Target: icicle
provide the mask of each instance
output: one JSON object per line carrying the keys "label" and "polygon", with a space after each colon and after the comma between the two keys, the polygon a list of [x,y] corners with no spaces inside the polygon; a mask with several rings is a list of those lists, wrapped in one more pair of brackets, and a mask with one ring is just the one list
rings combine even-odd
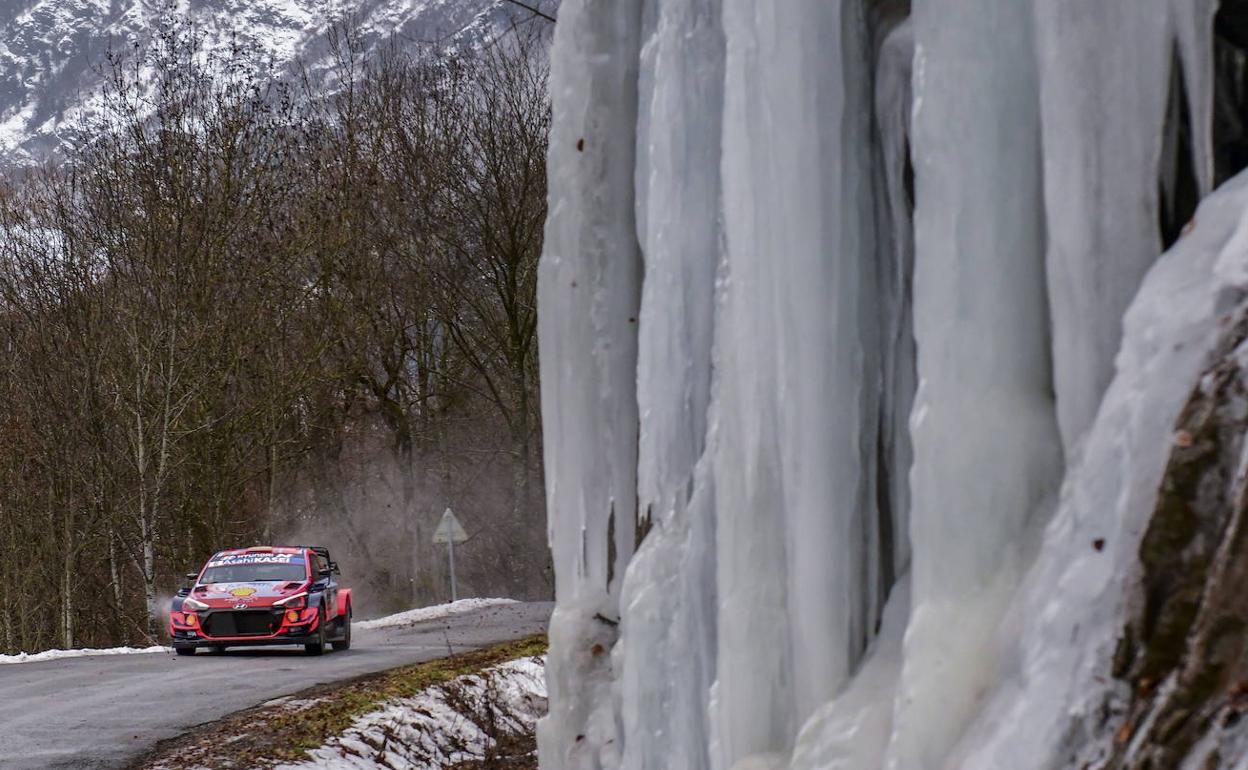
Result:
{"label": "icicle", "polygon": [[703,450],[710,397],[711,359],[715,275],[720,259],[720,145],[723,81],[723,43],[718,0],[668,0],[662,3],[653,39],[647,43],[642,82],[653,84],[649,100],[643,103],[639,124],[639,192],[646,278],[642,300],[638,393],[641,420],[639,482],[642,513],[653,508],[660,518],[684,507],[690,493],[693,470]]}
{"label": "icicle", "polygon": [[1213,22],[1220,0],[1171,0],[1171,11],[1188,97],[1188,108],[1192,130],[1192,154],[1199,194],[1202,198],[1212,191],[1214,174],[1212,139],[1214,92],[1214,59]]}
{"label": "icicle", "polygon": [[650,530],[629,567],[623,587],[619,685],[624,748],[623,767],[632,770],[704,770],[709,764],[706,696],[714,676],[714,495],[708,468],[694,475],[705,444],[711,389],[711,354],[716,272],[720,261],[720,148],[723,78],[723,42],[719,0],[667,0],[647,14],[649,34],[642,53],[638,196],[646,278],[642,297],[637,395],[642,419],[638,459],[641,512],[650,514]]}
{"label": "icicle", "polygon": [[1041,73],[1048,236],[1048,277],[1054,338],[1055,382],[1064,445],[1069,452],[1091,422],[1112,372],[1113,358],[1119,347],[1122,313],[1160,250],[1157,217],[1163,127],[1176,47],[1182,60],[1194,141],[1191,149],[1200,195],[1207,194],[1212,185],[1211,117],[1212,111],[1212,18],[1215,0],[1035,0],[1035,12]]}
{"label": "icicle", "polygon": [[[586,0],[568,3],[552,57],[552,95],[555,112],[564,117],[552,127],[550,163],[552,194],[539,285],[541,314],[543,409],[552,424],[546,427],[547,468],[551,468],[549,537],[558,563],[576,567],[562,570],[556,590],[562,597],[607,590],[611,571],[631,557],[636,502],[635,457],[638,419],[636,402],[637,320],[640,299],[641,265],[633,207],[639,1]],[[608,564],[607,531],[615,530],[616,564]]]}
{"label": "icicle", "polygon": [[913,7],[916,45],[913,145],[916,171],[915,241],[917,246],[914,291],[920,385],[912,420],[915,455],[912,483],[913,610],[905,641],[905,660],[887,766],[892,770],[921,770],[943,766],[943,758],[974,715],[979,693],[993,682],[993,636],[1018,572],[1016,546],[1027,524],[1059,479],[1062,458],[1052,397],[1044,271],[1038,103],[1029,3],[1024,0],[921,0]]}
{"label": "icicle", "polygon": [[539,282],[542,393],[550,541],[555,562],[557,607],[551,622],[551,651],[547,669],[551,714],[538,726],[542,767],[587,770],[617,765],[619,744],[612,707],[609,657],[619,584],[635,539],[637,414],[635,382],[641,275],[635,220],[633,185],[641,0],[569,0],[562,5],[552,53],[551,87],[554,113],[549,160],[551,198]]}
{"label": "icicle", "polygon": [[876,222],[881,238],[878,244],[880,351],[880,466],[881,528],[891,535],[882,539],[880,575],[884,589],[892,588],[876,640],[845,690],[814,712],[802,728],[789,765],[790,770],[880,770],[891,732],[894,701],[902,664],[902,640],[910,612],[909,577],[899,578],[910,562],[908,472],[912,461],[908,421],[916,383],[914,338],[910,287],[914,256],[908,182],[913,26],[885,18],[875,30],[884,39],[878,45],[875,85],[876,126],[881,140],[876,163]]}
{"label": "icicle", "polygon": [[718,331],[718,438],[715,457],[718,563],[718,677],[713,715],[719,743],[718,768],[772,762],[790,750],[800,723],[840,689],[865,650],[883,600],[878,594],[879,546],[874,490],[877,393],[873,386],[878,357],[869,180],[869,78],[859,4],[811,0],[780,4],[727,0],[724,15],[727,55],[724,149],[724,203],[727,244],[726,288]]}

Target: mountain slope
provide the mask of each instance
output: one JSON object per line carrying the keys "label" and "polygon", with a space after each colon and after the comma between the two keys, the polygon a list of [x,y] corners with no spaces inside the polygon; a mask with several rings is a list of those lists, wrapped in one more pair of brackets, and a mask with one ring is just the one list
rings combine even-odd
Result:
{"label": "mountain slope", "polygon": [[[531,17],[528,12],[502,0],[178,0],[11,0],[0,5],[0,165],[38,162],[56,147],[59,134],[97,85],[109,51],[122,51],[144,42],[175,16],[186,14],[203,34],[209,50],[226,51],[235,38],[266,53],[280,69],[300,60],[313,63],[326,55],[323,34],[330,22],[349,13],[367,40],[375,43],[393,35],[405,43],[440,42],[473,47],[515,22]],[[544,0],[546,9],[555,6],[553,0]]]}

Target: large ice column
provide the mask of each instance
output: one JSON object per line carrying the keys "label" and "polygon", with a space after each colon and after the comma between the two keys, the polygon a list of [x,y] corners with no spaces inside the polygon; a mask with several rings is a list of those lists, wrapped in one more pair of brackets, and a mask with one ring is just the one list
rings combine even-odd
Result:
{"label": "large ice column", "polygon": [[891,590],[876,639],[845,689],[814,712],[802,727],[789,764],[789,770],[881,770],[892,727],[895,698],[902,665],[902,643],[910,612],[910,579],[902,576],[909,564],[909,470],[911,463],[909,417],[916,381],[911,295],[911,278],[914,261],[909,180],[910,86],[914,46],[912,24],[891,19],[879,20],[875,78],[875,123],[878,136],[876,179],[877,263],[880,368],[873,386],[880,388],[878,489],[881,521],[880,576]]}
{"label": "large ice column", "polygon": [[645,159],[638,171],[645,275],[640,322],[641,333],[637,396],[640,408],[639,485],[642,510],[651,509],[656,522],[688,502],[694,468],[704,449],[709,404],[716,273],[721,255],[720,188],[720,143],[723,90],[723,44],[719,0],[666,0],[658,5],[657,27],[644,46],[643,59],[649,98],[641,106],[639,142]]}
{"label": "large ice column", "polygon": [[727,0],[723,13],[727,52],[723,178],[727,253],[725,283],[718,333],[715,471],[718,565],[718,677],[712,716],[717,737],[716,764],[722,768],[776,762],[791,749],[799,725],[843,686],[873,633],[884,598],[879,588],[879,531],[875,503],[876,413],[878,352],[868,136],[870,113],[864,31],[860,3],[814,0],[780,3]]}
{"label": "large ice column", "polygon": [[608,650],[614,642],[613,620],[623,569],[632,555],[636,522],[637,401],[636,397],[637,323],[641,291],[641,267],[633,204],[641,0],[568,0],[562,4],[552,52],[551,86],[554,115],[549,152],[550,204],[539,281],[542,397],[549,534],[556,570],[557,608],[551,622],[551,651],[547,670],[551,713],[539,726],[540,761],[547,770],[615,766],[619,744],[613,706]]}
{"label": "large ice column", "polygon": [[649,32],[642,49],[638,197],[645,270],[641,312],[637,396],[640,408],[639,483],[641,512],[649,514],[649,532],[627,571],[622,596],[619,683],[624,740],[623,767],[633,770],[702,770],[708,766],[707,696],[715,674],[714,493],[706,462],[694,478],[706,445],[707,417],[711,396],[711,363],[716,275],[721,253],[719,168],[724,56],[719,0],[664,0],[648,13]]}
{"label": "large ice column", "polygon": [[916,180],[914,303],[920,385],[912,419],[915,458],[912,478],[913,611],[905,642],[905,659],[888,762],[889,770],[923,770],[942,766],[943,758],[973,716],[980,694],[993,681],[993,636],[1016,579],[1018,543],[1029,521],[1060,479],[1062,455],[1052,391],[1044,265],[1044,240],[1038,100],[1029,0],[917,0],[913,16],[916,44],[913,140]]}
{"label": "large ice column", "polygon": [[1063,439],[1068,452],[1091,423],[1113,370],[1113,359],[1119,347],[1122,315],[1160,249],[1158,196],[1164,124],[1176,50],[1183,67],[1193,137],[1194,167],[1202,196],[1211,188],[1210,118],[1212,107],[1212,19],[1217,0],[1037,0],[1034,4],[1040,70],[1048,240],[1048,283],[1052,306],[1055,381]]}
{"label": "large ice column", "polygon": [[1036,566],[1029,574],[1016,611],[1022,625],[1009,675],[995,684],[994,693],[948,765],[963,770],[1045,770],[1049,768],[1094,766],[1093,755],[1113,741],[1121,719],[1107,719],[1107,696],[1116,686],[1111,664],[1126,618],[1127,595],[1139,573],[1140,540],[1156,507],[1158,485],[1173,448],[1175,421],[1208,361],[1207,357],[1227,328],[1228,312],[1248,294],[1248,175],[1242,173],[1200,204],[1194,229],[1152,267],[1124,319],[1125,331],[1116,374],[1074,467],[1068,476],[1059,509],[1048,529]]}

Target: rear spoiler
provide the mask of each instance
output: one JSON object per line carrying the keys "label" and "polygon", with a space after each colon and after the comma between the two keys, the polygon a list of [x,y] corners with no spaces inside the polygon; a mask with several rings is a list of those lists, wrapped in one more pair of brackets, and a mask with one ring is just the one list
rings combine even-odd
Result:
{"label": "rear spoiler", "polygon": [[340,574],[339,564],[331,559],[328,548],[321,546],[298,546],[307,549],[316,553],[326,560],[331,571],[336,574]]}

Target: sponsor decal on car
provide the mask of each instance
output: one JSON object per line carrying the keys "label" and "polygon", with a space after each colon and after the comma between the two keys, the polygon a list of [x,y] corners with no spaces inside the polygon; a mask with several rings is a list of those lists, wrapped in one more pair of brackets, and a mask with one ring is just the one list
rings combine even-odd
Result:
{"label": "sponsor decal on car", "polygon": [[257,589],[253,587],[241,587],[233,589],[229,592],[231,596],[243,598],[250,597],[257,593]]}
{"label": "sponsor decal on car", "polygon": [[292,554],[260,553],[258,554],[247,554],[217,555],[207,564],[209,568],[213,567],[258,564],[304,564],[305,560],[301,555]]}

